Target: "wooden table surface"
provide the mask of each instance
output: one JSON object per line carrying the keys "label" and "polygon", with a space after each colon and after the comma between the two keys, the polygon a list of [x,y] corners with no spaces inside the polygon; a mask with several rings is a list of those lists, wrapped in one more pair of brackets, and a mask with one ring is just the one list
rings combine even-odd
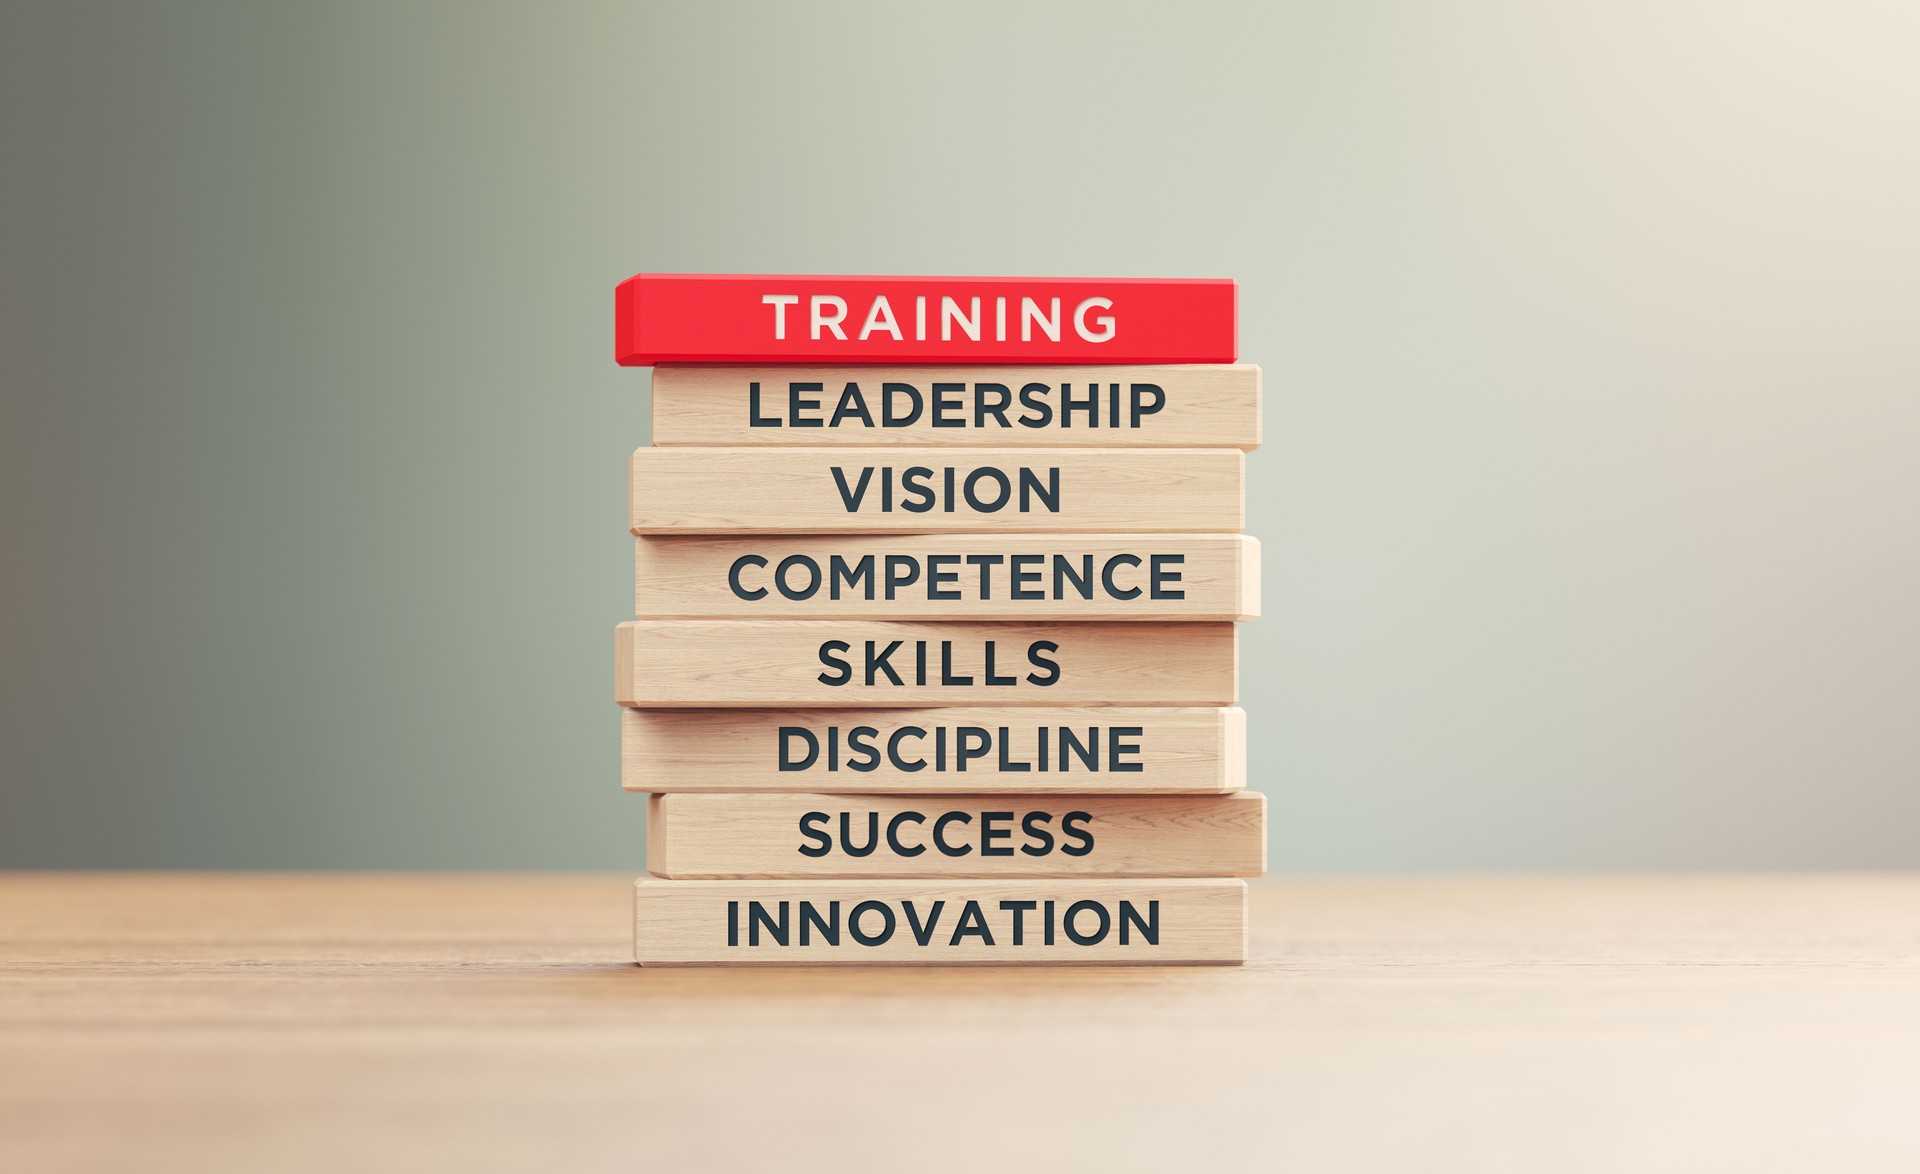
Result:
{"label": "wooden table surface", "polygon": [[630,877],[602,875],[0,874],[0,1170],[847,1170],[1075,1169],[1372,1170],[1909,1170],[1920,1168],[1920,876],[1830,875],[1273,880],[1254,883],[1253,964],[1223,969],[641,970],[627,963]]}

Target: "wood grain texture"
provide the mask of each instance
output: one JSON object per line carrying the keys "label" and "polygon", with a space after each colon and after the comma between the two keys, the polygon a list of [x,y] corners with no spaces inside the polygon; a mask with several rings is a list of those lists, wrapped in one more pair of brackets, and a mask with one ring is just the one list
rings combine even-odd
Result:
{"label": "wood grain texture", "polygon": [[[1217,706],[1236,703],[1237,639],[1234,624],[909,623],[886,621],[799,620],[795,621],[637,621],[618,625],[616,699],[622,706],[667,707],[990,705],[1035,706],[1090,704]],[[896,642],[900,643],[886,661],[901,683],[876,666]]]}
{"label": "wood grain texture", "polygon": [[[657,365],[652,376],[653,445],[878,445],[1050,447],[1257,447],[1261,439],[1261,369],[1251,364],[1136,366],[749,366],[743,365]],[[889,383],[914,390],[886,392]]]}
{"label": "wood grain texture", "polygon": [[634,958],[642,965],[745,966],[1159,965],[1244,963],[1247,955],[1246,882],[1219,879],[889,880],[641,880],[636,882]]}
{"label": "wood grain texture", "polygon": [[749,619],[856,617],[910,620],[993,619],[1239,621],[1259,615],[1259,544],[1247,535],[1050,535],[658,537],[636,538],[636,614],[643,619],[690,618]]}
{"label": "wood grain texture", "polygon": [[925,877],[1250,877],[1265,872],[1265,799],[1257,791],[1217,796],[1079,796],[995,795],[898,797],[801,794],[663,794],[650,798],[648,824],[648,871],[669,879]]}
{"label": "wood grain texture", "polygon": [[[1244,528],[1244,453],[1226,448],[1140,449],[727,448],[641,448],[631,459],[630,527],[634,534],[1024,532],[1238,532]],[[908,495],[909,475],[925,483],[930,499]],[[924,513],[905,508],[909,500],[931,505]],[[970,502],[966,485],[980,476]],[[948,469],[953,470],[954,491],[947,493]]]}
{"label": "wood grain texture", "polygon": [[[1243,967],[677,969],[632,965],[632,874],[282,874],[0,874],[0,1169],[26,1171],[460,1171],[820,1170],[910,1165],[937,1174],[978,1170],[977,1149],[949,1144],[956,1120],[989,1123],[994,1147],[1049,1169],[1400,1172],[1914,1170],[1920,1163],[1914,1058],[1920,1051],[1920,874],[1271,878],[1251,883],[1251,962]],[[819,1132],[858,1128],[858,1153]]]}
{"label": "wood grain texture", "polygon": [[[873,793],[911,795],[980,792],[1038,794],[1166,794],[1231,792],[1245,787],[1246,714],[1238,708],[1128,707],[999,708],[991,706],[911,709],[621,709],[622,786],[631,791]],[[982,735],[991,741],[984,754],[962,755],[956,749],[964,736],[975,746]]]}

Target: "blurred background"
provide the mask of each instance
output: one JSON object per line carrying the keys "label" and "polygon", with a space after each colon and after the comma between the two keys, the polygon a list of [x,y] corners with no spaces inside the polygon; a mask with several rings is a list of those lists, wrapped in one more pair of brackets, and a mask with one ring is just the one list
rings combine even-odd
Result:
{"label": "blurred background", "polygon": [[640,867],[644,802],[618,791],[611,630],[632,609],[623,458],[648,436],[648,374],[612,364],[611,288],[634,270],[1221,276],[1241,281],[1243,358],[1266,369],[1267,445],[1251,458],[1249,528],[1265,544],[1265,617],[1241,635],[1254,785],[1270,793],[1275,870],[1920,866],[1920,8],[1904,3],[1411,3],[1327,0],[1244,4],[8,4],[0,21],[0,674],[0,866]]}

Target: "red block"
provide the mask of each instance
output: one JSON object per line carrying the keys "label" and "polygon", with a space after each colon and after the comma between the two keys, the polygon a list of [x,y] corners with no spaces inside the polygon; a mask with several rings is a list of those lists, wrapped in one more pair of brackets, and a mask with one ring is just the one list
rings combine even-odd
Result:
{"label": "red block", "polygon": [[621,364],[762,362],[1159,363],[1232,363],[1237,359],[1237,286],[1225,279],[811,276],[638,274],[616,287],[616,360]]}

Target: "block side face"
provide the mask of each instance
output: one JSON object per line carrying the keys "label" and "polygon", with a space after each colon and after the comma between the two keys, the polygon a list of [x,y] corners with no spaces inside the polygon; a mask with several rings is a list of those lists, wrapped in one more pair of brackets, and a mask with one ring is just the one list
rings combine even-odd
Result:
{"label": "block side face", "polygon": [[644,478],[646,469],[642,462],[642,454],[651,450],[642,448],[635,451],[629,458],[629,531],[638,535],[645,512],[645,503],[643,498],[646,491]]}
{"label": "block side face", "polygon": [[622,705],[634,705],[638,691],[635,687],[633,668],[636,656],[634,622],[617,624],[615,636],[615,703]]}
{"label": "block side face", "polygon": [[1225,776],[1230,786],[1236,789],[1245,789],[1248,780],[1247,745],[1247,716],[1245,711],[1237,706],[1222,709],[1222,754],[1225,765]]}
{"label": "block side face", "polygon": [[1231,360],[1237,360],[1239,356],[1239,291],[1237,281],[1228,281],[1227,286],[1227,327],[1229,340],[1228,349]]}
{"label": "block side face", "polygon": [[1250,877],[1260,877],[1266,874],[1268,867],[1268,838],[1267,831],[1268,799],[1264,793],[1257,791],[1241,792],[1242,797],[1254,800],[1258,806],[1258,817],[1256,821],[1258,834],[1254,842],[1254,858],[1251,870],[1240,875]]}
{"label": "block side face", "polygon": [[633,905],[633,947],[632,956],[636,964],[646,965],[645,935],[648,920],[646,907],[649,897],[648,887],[644,881],[638,879],[635,883]]}
{"label": "block side face", "polygon": [[1241,609],[1239,619],[1249,621],[1259,618],[1262,610],[1262,586],[1261,545],[1256,537],[1242,535],[1236,540],[1238,545],[1238,597]]}
{"label": "block side face", "polygon": [[1235,490],[1232,505],[1235,520],[1231,529],[1235,532],[1245,531],[1246,525],[1245,456],[1243,452],[1236,451],[1231,454],[1233,465],[1232,477]]}
{"label": "block side face", "polygon": [[1264,442],[1264,373],[1258,365],[1250,365],[1253,381],[1252,435],[1250,444],[1241,446],[1250,450],[1259,448]]}
{"label": "block side face", "polygon": [[641,351],[640,341],[636,336],[635,326],[637,317],[636,304],[638,290],[634,280],[630,278],[617,284],[614,293],[615,347],[615,362],[620,365],[632,365]]}
{"label": "block side face", "polygon": [[620,711],[621,787],[628,792],[649,792],[659,790],[667,781],[664,775],[649,769],[649,764],[655,761],[658,753],[649,736],[652,726],[640,718],[641,711],[624,707]]}
{"label": "block side face", "polygon": [[1238,923],[1238,940],[1237,957],[1232,960],[1238,964],[1245,964],[1251,958],[1250,939],[1249,889],[1245,881],[1237,881],[1237,893],[1234,902],[1236,909],[1235,918]]}
{"label": "block side face", "polygon": [[1231,706],[1238,706],[1239,658],[1239,643],[1237,627],[1229,626],[1227,643],[1226,662],[1226,674],[1228,679],[1226,683],[1224,704]]}
{"label": "block side face", "polygon": [[670,797],[652,793],[648,796],[647,813],[646,859],[648,871],[655,876],[670,875],[669,845],[671,841],[663,817],[663,800]]}

